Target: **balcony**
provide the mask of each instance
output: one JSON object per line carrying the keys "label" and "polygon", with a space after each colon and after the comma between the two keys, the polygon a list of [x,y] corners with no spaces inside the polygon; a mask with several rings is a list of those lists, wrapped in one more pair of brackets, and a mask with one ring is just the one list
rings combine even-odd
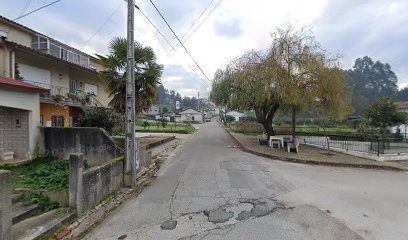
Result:
{"label": "balcony", "polygon": [[95,95],[86,93],[82,91],[77,89],[75,90],[71,90],[67,88],[38,82],[35,82],[27,80],[22,80],[29,84],[43,88],[48,89],[48,92],[40,94],[40,101],[43,103],[59,103],[63,105],[74,106],[83,108],[84,107],[93,107],[91,106],[100,107],[104,107],[95,97]]}

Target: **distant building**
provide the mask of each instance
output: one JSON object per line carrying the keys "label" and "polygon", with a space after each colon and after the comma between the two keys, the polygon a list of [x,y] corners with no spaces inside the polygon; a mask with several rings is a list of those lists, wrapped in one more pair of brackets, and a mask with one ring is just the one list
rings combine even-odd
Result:
{"label": "distant building", "polygon": [[243,118],[244,114],[236,111],[231,111],[229,112],[228,113],[227,111],[226,116],[231,116],[235,118],[235,121],[239,121],[242,116]]}
{"label": "distant building", "polygon": [[203,113],[200,112],[193,109],[187,109],[185,110],[180,112],[180,114],[181,118],[180,118],[182,122],[200,122],[200,123],[204,122],[204,118]]}

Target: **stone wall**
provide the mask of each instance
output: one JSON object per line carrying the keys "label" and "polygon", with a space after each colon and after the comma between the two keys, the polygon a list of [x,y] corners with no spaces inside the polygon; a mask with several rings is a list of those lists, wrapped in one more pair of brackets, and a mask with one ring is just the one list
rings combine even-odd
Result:
{"label": "stone wall", "polygon": [[12,203],[11,192],[12,194],[11,185],[11,178],[10,171],[8,171],[0,170],[0,239],[3,240],[11,240],[12,238],[11,234],[12,218],[12,213],[11,211],[12,207]]}
{"label": "stone wall", "polygon": [[90,166],[96,166],[101,165],[123,154],[121,149],[115,145],[110,136],[103,129],[97,128],[63,128],[47,127],[41,129],[41,136],[40,145],[41,153],[47,155],[53,155],[63,159],[68,159],[71,153],[78,152],[82,153],[84,158]]}

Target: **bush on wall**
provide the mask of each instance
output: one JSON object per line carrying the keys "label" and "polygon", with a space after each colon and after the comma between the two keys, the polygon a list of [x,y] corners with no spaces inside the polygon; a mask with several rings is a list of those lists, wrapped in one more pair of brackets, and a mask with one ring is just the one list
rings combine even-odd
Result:
{"label": "bush on wall", "polygon": [[114,126],[119,123],[120,119],[120,116],[112,111],[111,109],[107,108],[96,107],[92,107],[87,109],[83,115],[79,117],[79,123],[81,127],[97,127],[105,129],[107,132],[111,133]]}

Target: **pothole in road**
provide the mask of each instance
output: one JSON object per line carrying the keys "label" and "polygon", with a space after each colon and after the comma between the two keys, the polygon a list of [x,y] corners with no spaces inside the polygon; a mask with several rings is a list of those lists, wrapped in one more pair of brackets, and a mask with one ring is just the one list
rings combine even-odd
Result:
{"label": "pothole in road", "polygon": [[204,211],[204,216],[205,214],[208,218],[208,221],[214,223],[224,223],[234,216],[234,212],[230,211],[227,212],[225,208],[222,207],[217,209],[208,211]]}
{"label": "pothole in road", "polygon": [[162,222],[161,229],[164,230],[171,230],[175,229],[177,225],[177,221],[175,220],[169,219],[171,220],[168,220],[163,223]]}
{"label": "pothole in road", "polygon": [[240,202],[243,203],[249,203],[253,205],[252,209],[249,211],[244,211],[240,212],[236,218],[236,220],[241,221],[246,220],[252,217],[257,218],[265,216],[273,212],[278,209],[282,209],[284,208],[283,204],[278,203],[276,200],[264,199],[260,199],[258,200],[244,200]]}

